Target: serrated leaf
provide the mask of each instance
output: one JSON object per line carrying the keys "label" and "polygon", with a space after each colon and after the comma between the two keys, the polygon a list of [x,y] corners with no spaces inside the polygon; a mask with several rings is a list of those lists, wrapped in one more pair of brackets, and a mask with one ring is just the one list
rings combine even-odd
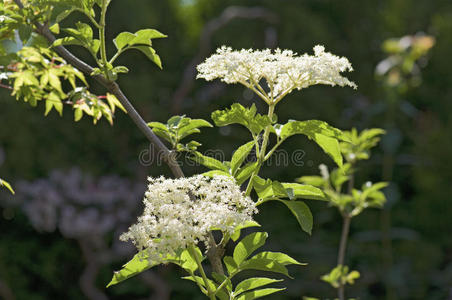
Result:
{"label": "serrated leaf", "polygon": [[120,50],[122,49],[129,44],[129,42],[133,40],[136,36],[135,34],[128,32],[121,32],[121,33],[117,35],[117,36],[113,41],[117,49]]}
{"label": "serrated leaf", "polygon": [[283,265],[273,260],[265,258],[254,258],[254,257],[250,259],[243,262],[240,268],[241,271],[246,270],[255,270],[273,272],[283,274],[290,278],[287,268]]}
{"label": "serrated leaf", "polygon": [[243,294],[237,298],[235,299],[240,300],[251,300],[256,299],[275,293],[286,289],[284,288],[267,288],[265,289],[261,289],[248,292]]}
{"label": "serrated leaf", "polygon": [[247,236],[240,241],[236,246],[233,253],[233,257],[235,262],[239,266],[256,250],[264,245],[267,238],[268,238],[268,234],[265,232],[256,232]]}
{"label": "serrated leaf", "polygon": [[229,173],[229,169],[221,162],[212,157],[206,156],[197,151],[192,153],[193,155],[189,157],[189,158],[197,163],[204,165],[206,167],[211,169],[225,171],[223,172]]}
{"label": "serrated leaf", "polygon": [[223,261],[229,274],[234,274],[238,269],[238,267],[236,263],[233,258],[234,257],[229,256],[225,256],[223,259]]}
{"label": "serrated leaf", "polygon": [[244,107],[238,103],[234,103],[230,109],[222,110],[218,110],[212,113],[211,117],[217,126],[226,126],[232,124],[241,124],[247,128],[255,135],[259,134],[262,130],[271,124],[270,119],[265,115],[261,115],[257,113],[257,109],[254,104],[249,108]]}
{"label": "serrated leaf", "polygon": [[206,172],[202,173],[202,175],[209,177],[220,176],[224,176],[231,177],[231,179],[232,179],[231,175],[228,173],[223,171],[217,170],[213,170]]}
{"label": "serrated leaf", "polygon": [[136,49],[140,51],[144,54],[152,61],[161,69],[162,69],[162,65],[160,57],[156,54],[156,52],[152,47],[148,46],[134,46],[130,48],[132,49]]}
{"label": "serrated leaf", "polygon": [[299,134],[303,134],[309,136],[316,134],[320,134],[335,138],[339,140],[350,142],[350,138],[340,130],[334,127],[323,121],[317,120],[295,121],[292,120],[282,126],[280,136],[283,140],[293,135]]}
{"label": "serrated leaf", "polygon": [[311,212],[309,208],[305,203],[301,201],[297,201],[279,200],[280,201],[286,205],[291,211],[296,218],[300,225],[303,231],[308,232],[306,233],[311,234],[313,225],[313,217]]}
{"label": "serrated leaf", "polygon": [[236,175],[237,171],[248,156],[255,144],[255,142],[251,141],[239,147],[234,153],[231,160],[231,173],[234,177]]}
{"label": "serrated leaf", "polygon": [[234,292],[235,295],[238,295],[244,292],[258,288],[272,283],[284,281],[281,279],[274,279],[263,277],[255,277],[244,280],[237,285]]}
{"label": "serrated leaf", "polygon": [[342,166],[342,160],[343,162],[338,140],[342,140],[349,141],[348,136],[338,129],[331,126],[325,122],[317,120],[310,120],[306,121],[290,121],[282,127],[280,137],[284,140],[293,135],[298,134],[302,134],[315,141],[324,151],[327,154],[333,159],[338,166]]}
{"label": "serrated leaf", "polygon": [[112,280],[108,283],[107,288],[111,286],[119,283],[155,266],[160,263],[155,263],[149,261],[148,256],[145,251],[141,251],[133,257],[130,261],[126,263],[120,271],[115,271]]}
{"label": "serrated leaf", "polygon": [[210,123],[202,119],[194,119],[184,118],[188,120],[188,124],[179,128],[178,132],[178,136],[179,140],[181,140],[186,137],[194,133],[198,133],[201,131],[197,128],[206,127],[213,127]]}
{"label": "serrated leaf", "polygon": [[269,252],[261,252],[252,257],[259,258],[263,258],[270,259],[276,261],[284,266],[292,264],[299,265],[308,265],[305,263],[301,263],[294,259],[288,255],[280,252],[271,252],[267,251]]}
{"label": "serrated leaf", "polygon": [[[113,285],[115,285],[121,282],[139,274],[155,266],[160,264],[160,262],[156,263],[149,260],[149,257],[146,250],[143,250],[135,255],[130,261],[126,263],[120,271],[114,272],[113,278],[107,286],[107,288]],[[196,270],[197,266],[193,266],[193,259],[188,252],[188,250],[184,250],[176,256],[167,256],[163,259],[163,263],[173,263],[178,265],[185,269],[192,270]],[[196,252],[200,255],[200,250],[196,246]]]}
{"label": "serrated leaf", "polygon": [[234,242],[238,240],[240,238],[241,230],[246,228],[255,227],[260,227],[262,226],[258,223],[254,221],[246,221],[245,223],[240,225],[236,227],[234,232],[231,236],[231,238]]}
{"label": "serrated leaf", "polygon": [[256,169],[258,165],[258,164],[257,160],[256,162],[249,163],[244,166],[245,167],[240,168],[235,177],[238,185],[242,185],[246,180],[250,178],[253,173]]}
{"label": "serrated leaf", "polygon": [[305,184],[291,183],[282,183],[282,185],[286,190],[290,188],[293,194],[293,199],[303,199],[320,200],[325,201],[327,200],[322,190],[314,186]]}
{"label": "serrated leaf", "polygon": [[297,178],[295,181],[299,182],[303,184],[306,184],[321,188],[325,186],[325,181],[323,177],[319,176],[304,176]]}
{"label": "serrated leaf", "polygon": [[272,181],[269,179],[266,180],[261,178],[258,176],[253,176],[253,187],[258,195],[259,199],[263,201],[274,200],[281,198],[288,198],[289,195],[283,185],[277,181]]}

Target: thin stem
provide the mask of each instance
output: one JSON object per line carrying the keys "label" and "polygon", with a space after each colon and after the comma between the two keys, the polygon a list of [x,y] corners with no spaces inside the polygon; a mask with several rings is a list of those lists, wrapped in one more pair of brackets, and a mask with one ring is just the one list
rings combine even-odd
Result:
{"label": "thin stem", "polygon": [[216,299],[215,294],[215,292],[211,290],[208,279],[206,275],[201,262],[196,252],[194,247],[191,244],[188,249],[191,255],[195,260],[195,261],[198,266],[199,271],[204,282],[208,293],[208,296],[211,300],[215,300]]}
{"label": "thin stem", "polygon": [[101,56],[102,66],[105,72],[107,79],[108,77],[106,71],[108,61],[107,60],[106,48],[105,33],[106,22],[105,21],[106,17],[106,13],[108,6],[107,0],[102,0],[101,14],[99,28],[99,35],[101,52]]}
{"label": "thin stem", "polygon": [[[338,258],[337,262],[338,266],[344,266],[345,257],[348,238],[350,226],[352,215],[345,211],[342,213],[343,219],[343,223],[340,244],[338,252]],[[344,284],[341,277],[339,283],[338,294],[339,300],[345,300],[344,289]],[[354,186],[354,175],[352,174],[349,179],[348,189],[348,193],[351,194]]]}
{"label": "thin stem", "polygon": [[113,62],[126,50],[130,48],[127,47],[125,48],[120,50],[110,59],[109,63],[112,64],[113,64]]}
{"label": "thin stem", "polygon": [[[348,237],[351,219],[352,218],[348,215],[344,215],[343,218],[343,224],[341,237],[340,246],[338,254],[338,260],[337,262],[338,266],[344,266],[345,255]],[[345,300],[344,293],[344,285],[341,277],[341,279],[339,283],[338,294],[339,300]]]}
{"label": "thin stem", "polygon": [[88,13],[81,9],[75,9],[85,15],[91,22],[96,28],[100,28],[101,27],[97,21],[89,14],[91,13]]}
{"label": "thin stem", "polygon": [[277,142],[271,150],[265,155],[264,160],[265,161],[269,159],[274,152],[285,140],[286,139],[281,139],[281,140]]}
{"label": "thin stem", "polygon": [[[265,129],[263,136],[263,140],[262,144],[260,148],[260,151],[257,157],[258,159],[258,165],[253,173],[250,178],[244,195],[248,196],[251,194],[253,182],[253,178],[258,174],[262,165],[265,160],[266,148],[268,143],[270,131],[272,125],[270,123]],[[269,105],[268,116],[270,120],[272,120],[274,112],[275,107],[274,103]]]}

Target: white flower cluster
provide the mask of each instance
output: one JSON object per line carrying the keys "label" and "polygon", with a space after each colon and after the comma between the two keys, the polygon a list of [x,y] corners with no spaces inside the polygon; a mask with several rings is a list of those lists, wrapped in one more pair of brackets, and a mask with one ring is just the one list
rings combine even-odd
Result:
{"label": "white flower cluster", "polygon": [[131,226],[128,232],[121,235],[120,239],[124,241],[131,240],[140,251],[144,249],[148,250],[150,260],[158,262],[163,257],[175,254],[177,250],[186,248],[191,244],[195,244],[201,241],[206,241],[207,234],[214,229],[232,234],[236,226],[252,220],[252,215],[257,212],[255,204],[249,197],[245,197],[239,186],[230,178],[223,176],[206,177],[201,175],[191,177],[175,179],[157,178],[148,178],[150,183],[144,199],[145,208],[142,216],[138,218],[138,223]]}
{"label": "white flower cluster", "polygon": [[[325,51],[324,46],[316,45],[314,49],[314,56],[306,54],[299,56],[291,50],[282,50],[278,49],[273,52],[269,49],[261,50],[244,49],[236,51],[224,46],[220,48],[202,64],[198,65],[198,78],[203,78],[209,81],[219,78],[226,83],[241,83],[257,93],[268,102],[278,102],[286,95],[295,89],[299,90],[317,84],[357,87],[355,83],[342,76],[340,72],[353,71],[351,64],[347,58],[337,56]],[[259,84],[262,79],[266,80],[269,91],[265,92]]]}

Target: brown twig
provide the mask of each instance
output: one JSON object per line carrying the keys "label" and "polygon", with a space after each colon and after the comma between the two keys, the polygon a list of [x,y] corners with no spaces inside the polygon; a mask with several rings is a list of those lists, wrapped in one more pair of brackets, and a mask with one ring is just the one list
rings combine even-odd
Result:
{"label": "brown twig", "polygon": [[[184,176],[183,172],[175,159],[172,153],[154,133],[149,127],[124,94],[117,83],[115,81],[111,81],[102,75],[94,75],[92,77],[118,99],[124,107],[129,115],[137,126],[151,143],[156,147],[158,152],[163,154],[162,156],[165,162],[170,168],[174,176],[179,178]],[[53,47],[56,52],[70,64],[85,74],[89,76],[93,73],[94,69],[89,65],[75,56],[63,46],[56,46],[58,47]],[[48,27],[38,22],[33,22],[36,28],[36,32],[46,38],[50,45],[57,39],[48,28]],[[21,0],[13,0],[20,8],[24,7]]]}

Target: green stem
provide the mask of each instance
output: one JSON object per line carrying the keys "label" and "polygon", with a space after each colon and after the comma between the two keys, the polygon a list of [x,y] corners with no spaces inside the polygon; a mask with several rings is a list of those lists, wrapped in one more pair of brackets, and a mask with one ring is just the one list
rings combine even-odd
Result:
{"label": "green stem", "polygon": [[[351,214],[346,212],[342,212],[343,219],[343,223],[338,256],[337,264],[340,266],[344,266],[346,250],[349,232],[351,220],[352,218]],[[339,282],[338,294],[339,300],[345,300],[345,295],[344,290],[345,288],[341,278]],[[348,187],[348,193],[351,194],[354,186],[354,176],[353,173],[350,177]]]}
{"label": "green stem", "polygon": [[268,160],[274,152],[285,140],[286,139],[281,139],[281,140],[277,142],[273,148],[265,155],[264,161]]}
{"label": "green stem", "polygon": [[[263,140],[262,144],[260,148],[259,154],[257,158],[258,160],[258,165],[256,169],[251,176],[246,189],[245,194],[247,196],[251,195],[253,178],[258,174],[262,165],[265,160],[266,148],[268,143],[270,131],[272,125],[270,123],[265,129],[263,136]],[[275,107],[274,103],[269,105],[268,116],[270,120],[272,120],[274,112]]]}
{"label": "green stem", "polygon": [[207,290],[208,296],[211,300],[215,300],[216,299],[215,294],[216,293],[212,291],[210,287],[209,282],[202,265],[201,261],[200,261],[195,249],[193,246],[194,245],[192,245],[188,247],[188,250],[190,254],[194,259],[197,265],[204,283]]}
{"label": "green stem", "polygon": [[100,29],[101,26],[99,24],[91,15],[92,14],[88,13],[81,9],[78,9],[76,10],[84,14],[91,22],[96,28]]}
{"label": "green stem", "polygon": [[99,28],[99,35],[101,51],[101,65],[105,72],[105,75],[108,79],[108,75],[106,71],[107,65],[108,63],[106,51],[106,44],[105,33],[106,21],[105,23],[107,9],[108,7],[108,3],[106,3],[110,0],[102,0],[101,14]]}

